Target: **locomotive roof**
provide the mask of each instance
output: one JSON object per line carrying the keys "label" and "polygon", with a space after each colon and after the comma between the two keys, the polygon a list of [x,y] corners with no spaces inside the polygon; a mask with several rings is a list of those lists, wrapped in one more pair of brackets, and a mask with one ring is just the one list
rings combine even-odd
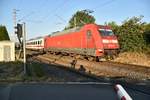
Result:
{"label": "locomotive roof", "polygon": [[51,34],[49,35],[52,36],[57,36],[61,35],[68,34],[72,32],[76,32],[80,30],[82,28],[80,27],[74,27],[76,28],[72,28],[67,30],[62,31],[58,32],[60,31],[54,32]]}
{"label": "locomotive roof", "polygon": [[[59,36],[60,35],[68,34],[72,32],[78,32],[82,27],[75,27],[67,30],[64,30],[64,31],[56,31],[56,32],[54,32],[51,34],[47,36]],[[97,26],[99,26],[100,28],[110,29],[110,26],[107,26],[107,25],[97,25]],[[95,24],[96,25],[96,24]]]}

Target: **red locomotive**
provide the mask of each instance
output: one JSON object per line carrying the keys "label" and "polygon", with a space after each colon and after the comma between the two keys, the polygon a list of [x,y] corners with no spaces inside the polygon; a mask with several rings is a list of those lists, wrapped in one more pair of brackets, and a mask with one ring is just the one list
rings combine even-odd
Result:
{"label": "red locomotive", "polygon": [[[117,52],[119,48],[119,46],[117,38],[114,34],[109,26],[104,26],[93,24],[87,24],[82,27],[78,27],[60,32],[56,32],[52,34],[49,36],[44,37],[44,41],[40,42],[40,43],[44,44],[44,51],[48,51],[61,52],[78,54],[83,55],[96,57],[100,57],[104,55],[113,54]],[[31,47],[33,46],[28,46]],[[28,44],[30,44],[29,42]]]}

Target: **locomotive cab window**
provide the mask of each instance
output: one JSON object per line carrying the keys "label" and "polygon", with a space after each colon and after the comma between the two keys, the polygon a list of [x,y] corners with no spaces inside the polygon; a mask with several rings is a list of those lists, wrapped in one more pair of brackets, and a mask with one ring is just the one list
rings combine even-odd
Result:
{"label": "locomotive cab window", "polygon": [[108,29],[99,29],[99,32],[101,36],[113,36],[114,34],[112,30]]}
{"label": "locomotive cab window", "polygon": [[90,39],[92,35],[92,34],[91,30],[87,30],[86,34],[88,39]]}

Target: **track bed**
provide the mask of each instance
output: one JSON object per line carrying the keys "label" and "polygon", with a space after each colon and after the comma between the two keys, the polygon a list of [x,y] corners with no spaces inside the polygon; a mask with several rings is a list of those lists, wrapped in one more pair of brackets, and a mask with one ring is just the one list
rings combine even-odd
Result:
{"label": "track bed", "polygon": [[44,55],[33,56],[33,58],[42,62],[57,64],[63,65],[68,68],[72,68],[83,73],[87,73],[95,75],[99,77],[121,77],[131,79],[141,80],[150,79],[150,68],[145,66],[141,66],[126,64],[111,62],[103,61],[105,62],[98,62],[85,60],[77,59],[72,58],[74,57],[58,55],[48,54],[42,54]]}

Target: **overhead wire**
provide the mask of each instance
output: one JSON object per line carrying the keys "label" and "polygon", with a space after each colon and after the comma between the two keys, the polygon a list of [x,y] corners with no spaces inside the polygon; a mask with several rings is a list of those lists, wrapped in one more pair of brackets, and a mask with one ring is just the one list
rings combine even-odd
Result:
{"label": "overhead wire", "polygon": [[67,2],[66,1],[68,0],[64,0],[61,4],[60,2],[60,5],[59,5],[55,8],[47,13],[47,15],[43,16],[43,18],[41,19],[47,20],[52,13],[53,15],[53,12],[55,12],[59,10],[60,8],[64,7]]}
{"label": "overhead wire", "polygon": [[[93,12],[91,13],[95,12],[94,9],[98,9],[105,6],[110,4],[116,0],[110,0],[108,1],[107,1],[99,5],[97,5],[97,6],[92,8],[92,10]],[[84,13],[81,17],[83,18],[85,16]],[[81,23],[83,23],[82,19],[81,21],[80,19]],[[83,11],[83,10],[82,9],[82,11]],[[84,23],[85,25],[85,22]]]}
{"label": "overhead wire", "polygon": [[[27,18],[35,14],[41,10],[36,10],[38,11],[32,11],[25,15],[20,19],[18,20],[19,22],[23,20],[30,21],[25,19],[27,19]],[[42,9],[41,8],[46,6],[43,5],[48,4],[46,2],[48,1],[46,0],[42,3],[41,4],[38,8]],[[37,20],[39,21],[32,20],[34,21],[30,20],[32,22],[43,22],[40,20],[41,21]],[[22,0],[20,0],[20,1],[21,1]]]}
{"label": "overhead wire", "polygon": [[66,20],[63,20],[65,19],[60,16],[56,14],[54,15],[59,18],[61,21],[66,22]]}
{"label": "overhead wire", "polygon": [[[55,12],[59,10],[60,8],[61,6],[61,8],[67,3],[66,0],[64,1],[59,5],[55,8],[49,12],[47,13],[48,14],[43,17],[42,18],[43,21],[43,19],[46,20],[48,19],[50,14],[54,14],[52,13]],[[105,6],[110,4],[111,3],[115,1],[116,0],[110,0],[106,2],[105,2],[102,4],[95,6],[97,7],[91,8],[94,9],[98,9]],[[24,20],[25,19],[38,12],[40,11],[38,9],[35,13],[35,11],[30,12],[26,15],[24,16],[20,19],[18,21]],[[41,8],[46,6],[43,5],[48,4],[46,2],[48,1],[46,0],[40,5],[41,6],[37,8]],[[55,16],[62,20],[64,22],[66,22],[64,19],[60,18],[61,17],[55,14]],[[20,0],[20,4],[21,2],[23,0]],[[83,14],[82,18],[84,16]],[[38,21],[41,22],[42,22],[42,21]]]}
{"label": "overhead wire", "polygon": [[[47,13],[48,14],[44,16],[43,15],[42,20],[35,20],[37,21],[33,20],[29,20],[28,18],[28,20],[25,18],[27,18],[40,11],[41,10],[33,11],[24,16],[20,19],[18,21],[24,20],[28,21],[35,23],[42,23],[42,22],[47,20],[49,17],[49,16],[54,14],[54,16],[55,16],[61,20],[61,21],[66,22],[63,18],[58,15],[53,13],[54,12],[58,11],[58,10],[66,5],[67,1],[65,0],[63,2],[58,5],[58,6]],[[106,2],[105,2],[102,4],[95,6],[97,7],[91,8],[94,9],[98,9],[105,6],[110,4],[116,0],[110,0]],[[41,6],[37,8],[39,8],[46,7],[43,5],[47,4],[47,0],[46,0],[40,5]],[[84,16],[85,15],[81,16],[84,17]],[[21,0],[20,1],[21,3]]]}
{"label": "overhead wire", "polygon": [[96,6],[91,9],[99,9],[103,7],[112,3],[117,0],[110,0],[108,1],[107,1],[101,4],[99,4]]}
{"label": "overhead wire", "polygon": [[[47,20],[48,20],[49,16],[52,15],[53,15],[60,19],[61,21],[66,22],[64,19],[57,14],[54,15],[53,11],[54,12],[55,12],[59,10],[61,8],[65,6],[68,0],[64,0],[64,1],[60,3],[57,7],[48,12],[46,15],[41,18],[41,20],[35,20],[37,21],[33,20],[34,21],[30,20],[31,22],[35,23],[33,22],[37,23],[37,22],[41,23]],[[36,10],[38,11],[34,11],[27,13],[29,14],[24,15],[23,17],[18,20],[19,22],[23,20],[30,21],[29,20],[30,19],[27,20],[27,18],[39,12],[41,10]],[[41,8],[40,9],[46,6],[43,5],[46,5],[48,0],[46,0],[40,5],[41,6],[37,8]],[[22,0],[20,0],[20,1],[21,1]]]}
{"label": "overhead wire", "polygon": [[42,21],[38,20],[33,20],[27,19],[25,20],[31,23],[42,23]]}
{"label": "overhead wire", "polygon": [[32,14],[36,13],[32,11],[33,12],[30,12],[26,15],[22,17],[22,18],[18,20],[19,22],[27,18],[28,16],[29,18]]}

